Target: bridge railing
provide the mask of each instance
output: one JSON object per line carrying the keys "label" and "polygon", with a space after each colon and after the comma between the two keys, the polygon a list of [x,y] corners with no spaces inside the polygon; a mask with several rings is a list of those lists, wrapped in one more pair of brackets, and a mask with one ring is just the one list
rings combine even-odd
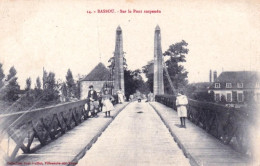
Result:
{"label": "bridge railing", "polygon": [[[55,139],[66,132],[79,124],[88,117],[88,113],[85,109],[86,100],[77,101],[61,104],[44,108],[37,109],[0,115],[0,145],[6,145],[6,147],[0,149],[0,155],[2,155],[6,161],[16,161],[18,151],[20,150],[24,153],[31,153],[40,147]],[[10,139],[14,142],[14,146],[9,146]],[[32,146],[33,142],[38,142],[38,146]]]}
{"label": "bridge railing", "polygon": [[[199,126],[205,130],[212,135],[219,139],[222,143],[226,144],[231,145],[231,147],[240,152],[247,155],[252,155],[253,149],[251,143],[253,142],[252,137],[253,139],[252,133],[253,135],[255,129],[257,132],[256,123],[257,119],[254,115],[256,108],[243,108],[239,109],[230,107],[227,107],[223,105],[213,103],[197,101],[195,100],[189,99],[189,103],[187,107],[188,113],[188,119],[195,124]],[[161,103],[176,110],[176,96],[170,95],[157,95],[155,98],[156,101]]]}

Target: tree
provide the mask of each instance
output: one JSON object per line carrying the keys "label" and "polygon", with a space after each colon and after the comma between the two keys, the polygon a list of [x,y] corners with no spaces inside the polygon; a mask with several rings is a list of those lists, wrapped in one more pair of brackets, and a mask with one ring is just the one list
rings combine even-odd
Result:
{"label": "tree", "polygon": [[209,100],[207,101],[214,102],[215,101],[214,97],[215,99],[215,95],[214,91],[211,90],[209,94]]}
{"label": "tree", "polygon": [[80,83],[78,80],[76,84],[75,82],[75,97],[79,99],[80,99]]}
{"label": "tree", "polygon": [[37,77],[36,81],[36,85],[35,89],[41,89],[41,82],[39,77]]}
{"label": "tree", "polygon": [[125,86],[125,95],[128,99],[129,95],[134,94],[137,88],[134,82],[133,75],[132,75],[130,70],[124,70],[124,74]]}
{"label": "tree", "polygon": [[67,92],[68,92],[67,88],[66,83],[63,83],[61,87],[62,99],[63,102],[67,101],[67,95],[68,97]]}
{"label": "tree", "polygon": [[0,87],[1,89],[4,85],[4,80],[5,76],[4,72],[2,68],[3,65],[0,63]]}
{"label": "tree", "polygon": [[16,76],[17,73],[15,68],[13,67],[15,66],[12,66],[9,71],[9,74],[7,76],[7,84],[4,90],[4,95],[3,95],[5,100],[10,101],[16,101],[19,97],[18,95],[20,90],[20,86],[18,85],[17,80],[18,78]]}
{"label": "tree", "polygon": [[43,100],[46,101],[53,101],[53,102],[58,100],[59,96],[58,86],[55,80],[55,74],[53,72],[49,72],[48,76],[46,77],[44,81],[45,81],[45,85],[44,86],[45,88],[43,90]]}
{"label": "tree", "polygon": [[68,69],[66,77],[67,91],[68,89],[67,96],[65,97],[69,97],[76,96],[76,87],[74,79],[72,73],[70,69]]}
{"label": "tree", "polygon": [[153,91],[153,76],[154,78],[153,70],[154,62],[152,61],[150,61],[147,63],[148,64],[142,67],[142,71],[145,75],[147,79],[147,81],[145,83],[148,88],[152,93]]}
{"label": "tree", "polygon": [[[108,60],[109,63],[108,68],[110,69],[111,75],[112,77],[114,75],[115,65],[115,56],[113,56]],[[123,57],[123,65],[124,71],[127,70],[127,65],[125,57]],[[125,52],[124,53],[125,55]]]}
{"label": "tree", "polygon": [[134,86],[135,84],[136,90],[137,90],[142,93],[147,93],[149,92],[149,88],[145,82],[144,81],[141,75],[142,73],[140,69],[137,69],[133,71],[132,70],[131,74],[134,81]]}
{"label": "tree", "polygon": [[43,83],[43,90],[46,89],[46,84],[48,75],[47,70],[46,72],[44,68],[43,71],[43,79],[42,77]]}
{"label": "tree", "polygon": [[30,77],[26,79],[26,85],[25,90],[27,91],[31,90],[31,78]]}
{"label": "tree", "polygon": [[141,74],[141,70],[139,69],[133,71],[129,70],[125,70],[124,72],[125,86],[125,94],[127,97],[128,99],[129,95],[134,94],[137,90],[141,92],[142,93],[148,93],[149,89],[146,85],[142,78],[140,74]]}
{"label": "tree", "polygon": [[193,98],[194,100],[194,93],[197,89],[196,86],[192,85],[193,84],[188,84],[186,87],[186,92],[185,90],[186,95],[190,98]]}
{"label": "tree", "polygon": [[41,98],[42,96],[41,81],[39,76],[38,78],[37,76],[36,83],[34,90],[34,99],[35,101],[39,100],[40,96]]}
{"label": "tree", "polygon": [[61,88],[62,90],[62,95],[67,96],[67,91],[68,93],[67,88],[67,87],[65,83],[63,83]]}
{"label": "tree", "polygon": [[[189,51],[190,50],[185,47],[189,44],[182,40],[182,41],[174,44],[170,45],[168,50],[163,53],[163,55],[169,57],[169,59],[165,62],[168,72],[173,83],[174,88],[176,89],[180,89],[184,88],[187,84],[188,82],[187,77],[188,73],[185,69],[183,65],[180,64],[186,62],[185,55],[188,54]],[[171,93],[172,91],[169,83],[164,72],[164,82],[165,92],[167,93]]]}

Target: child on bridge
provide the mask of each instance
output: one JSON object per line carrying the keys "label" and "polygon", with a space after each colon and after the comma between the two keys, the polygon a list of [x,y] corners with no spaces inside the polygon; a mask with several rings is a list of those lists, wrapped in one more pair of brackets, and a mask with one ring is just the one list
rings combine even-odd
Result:
{"label": "child on bridge", "polygon": [[106,116],[110,117],[110,110],[111,112],[114,108],[113,103],[112,105],[111,99],[113,102],[114,98],[112,95],[108,94],[108,91],[106,90],[105,89],[104,94],[102,97],[102,104],[103,102],[102,112],[104,112],[106,117],[108,117]]}

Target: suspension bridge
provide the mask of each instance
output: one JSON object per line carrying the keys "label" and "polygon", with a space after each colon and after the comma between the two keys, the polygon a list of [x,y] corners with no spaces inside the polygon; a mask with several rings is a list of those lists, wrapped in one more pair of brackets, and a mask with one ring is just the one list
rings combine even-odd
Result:
{"label": "suspension bridge", "polygon": [[[202,102],[189,99],[187,128],[181,128],[179,125],[179,119],[176,112],[175,96],[167,96],[163,95],[163,68],[167,71],[164,65],[162,57],[160,31],[159,25],[155,30],[154,89],[155,101],[147,102],[143,101],[141,102],[133,101],[115,105],[115,109],[111,113],[112,117],[108,118],[100,112],[96,118],[90,118],[88,110],[85,109],[86,100],[74,101],[44,108],[37,109],[0,115],[0,130],[1,128],[0,143],[1,165],[77,165],[81,166],[90,165],[187,165],[211,166],[220,165],[226,166],[249,165],[257,165],[252,162],[249,143],[251,138],[249,133],[248,126],[253,126],[250,116],[244,110],[240,110],[212,103]],[[116,35],[114,88],[124,90],[122,33],[122,29],[118,27]],[[168,78],[174,91],[171,81],[167,72],[166,73]]]}

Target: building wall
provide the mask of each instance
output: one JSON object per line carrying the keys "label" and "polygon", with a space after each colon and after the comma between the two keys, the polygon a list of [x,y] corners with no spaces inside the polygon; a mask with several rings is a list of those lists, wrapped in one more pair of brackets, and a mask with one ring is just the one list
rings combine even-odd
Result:
{"label": "building wall", "polygon": [[[213,90],[215,96],[214,96],[215,101],[220,101],[221,99],[222,94],[224,96],[225,96],[227,102],[234,102],[234,93],[235,91],[237,102],[239,98],[242,99],[238,102],[243,102],[244,100],[244,91],[242,90]],[[229,94],[229,99],[231,100],[228,100],[228,96]],[[219,95],[219,99],[217,99],[218,97]]]}

